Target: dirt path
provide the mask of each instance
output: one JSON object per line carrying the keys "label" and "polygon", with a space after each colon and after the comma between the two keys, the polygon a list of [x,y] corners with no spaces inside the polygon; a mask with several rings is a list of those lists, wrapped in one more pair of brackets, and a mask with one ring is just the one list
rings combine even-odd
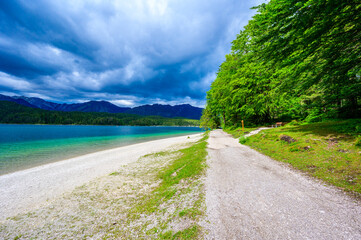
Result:
{"label": "dirt path", "polygon": [[361,204],[357,202],[341,191],[323,184],[283,165],[243,145],[221,130],[211,131],[208,145],[209,157],[208,162],[209,166],[206,182],[206,199],[208,222],[205,227],[208,232],[207,239],[347,239],[361,239]]}
{"label": "dirt path", "polygon": [[263,127],[259,128],[255,130],[250,132],[251,133],[245,134],[245,137],[247,137],[257,134],[261,131],[267,129],[271,129],[268,127]]}

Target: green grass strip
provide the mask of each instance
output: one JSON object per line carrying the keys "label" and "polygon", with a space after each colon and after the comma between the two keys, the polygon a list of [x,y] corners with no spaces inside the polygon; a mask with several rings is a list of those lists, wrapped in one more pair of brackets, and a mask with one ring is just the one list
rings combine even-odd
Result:
{"label": "green grass strip", "polygon": [[187,148],[178,151],[182,154],[169,165],[159,172],[158,178],[162,180],[161,184],[158,186],[144,203],[138,206],[137,207],[137,211],[140,211],[149,213],[157,211],[159,205],[166,201],[170,199],[179,191],[175,186],[182,180],[187,180],[199,177],[203,172],[206,166],[205,160],[206,162],[207,151],[206,147],[207,145],[208,133],[205,133],[204,137],[197,142],[193,145]]}
{"label": "green grass strip", "polygon": [[[351,119],[353,120],[331,121],[319,123],[292,125],[290,124],[283,127],[266,130],[256,135],[247,138],[244,144],[248,145],[254,149],[271,157],[276,160],[288,163],[297,168],[315,177],[348,191],[356,193],[361,193],[361,147],[357,145],[358,136],[361,132],[361,119]],[[282,140],[283,136],[287,136],[291,137],[296,141],[288,143]]]}
{"label": "green grass strip", "polygon": [[[131,223],[135,223],[140,220],[148,217],[158,219],[156,225],[150,229],[146,229],[149,223],[148,222],[136,229],[140,234],[145,233],[144,237],[151,239],[199,239],[203,233],[201,228],[198,223],[200,218],[205,215],[204,199],[203,184],[199,177],[204,176],[206,167],[207,145],[207,141],[209,132],[206,132],[200,140],[183,149],[172,152],[161,152],[153,154],[149,157],[168,157],[173,159],[155,173],[154,182],[160,182],[158,186],[153,189],[151,193],[139,198],[127,213],[127,220]],[[184,229],[174,232],[169,224],[174,221],[183,221],[187,221],[189,225]],[[196,188],[197,192],[194,199],[186,205],[182,205],[185,194],[192,193],[193,195]],[[174,212],[166,213],[164,212],[169,205],[177,208]],[[122,231],[116,229],[115,236],[121,236]]]}

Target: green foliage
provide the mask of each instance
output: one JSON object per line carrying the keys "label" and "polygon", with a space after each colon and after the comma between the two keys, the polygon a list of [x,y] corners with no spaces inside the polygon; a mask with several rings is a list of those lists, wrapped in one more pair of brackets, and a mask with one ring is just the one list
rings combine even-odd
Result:
{"label": "green foliage", "polygon": [[287,124],[290,126],[296,126],[300,125],[298,121],[297,120],[293,120],[289,123]]}
{"label": "green foliage", "polygon": [[176,240],[185,239],[196,239],[199,234],[200,231],[198,226],[192,226],[192,227],[185,229],[174,234],[174,232],[173,231],[169,231],[164,234],[160,235],[160,239],[178,239]]}
{"label": "green foliage", "polygon": [[361,133],[361,125],[357,125],[356,127],[355,125],[355,132],[357,133]]}
{"label": "green foliage", "polygon": [[360,129],[361,123],[361,119],[351,119],[347,120],[339,120],[329,121],[322,123],[309,125],[314,128],[318,128],[313,130],[316,131],[327,131],[325,130],[332,131],[338,133],[346,134],[354,136],[356,136],[360,133],[361,133]]}
{"label": "green foliage", "polygon": [[355,142],[355,146],[360,147],[361,147],[361,136],[357,136]]}
{"label": "green foliage", "polygon": [[176,188],[174,188],[180,181],[191,180],[200,176],[204,170],[206,166],[205,161],[207,154],[206,145],[207,147],[208,132],[206,132],[203,138],[195,144],[188,148],[183,149],[179,151],[182,155],[174,161],[162,171],[158,173],[158,178],[162,180],[161,184],[153,191],[152,197],[144,201],[144,205],[138,206],[138,210],[144,212],[151,212],[156,211],[159,206],[163,202],[168,200],[172,198],[176,193]]}
{"label": "green foliage", "polygon": [[216,78],[207,94],[207,119],[219,119],[212,121],[220,126],[239,126],[240,120],[244,120],[255,124],[267,123],[271,121],[289,121],[293,119],[306,119],[306,122],[317,122],[324,119],[341,118],[352,118],[361,116],[361,14],[361,2],[354,0],[347,1],[341,0],[328,1],[324,0],[272,0],[255,8],[259,11],[232,43],[232,50],[220,67]]}
{"label": "green foliage", "polygon": [[305,118],[305,122],[312,123],[316,122],[320,122],[322,119],[322,114],[318,109],[314,109],[314,111],[311,111],[307,117]]}
{"label": "green foliage", "polygon": [[147,117],[132,114],[116,113],[103,113],[95,112],[91,113],[87,112],[70,112],[50,111],[26,107],[12,102],[0,101],[0,123],[38,124],[66,124],[89,125],[119,125],[142,126],[152,126],[156,125],[169,126],[197,126],[200,122],[196,120],[177,118],[166,118],[158,116],[145,116]]}
{"label": "green foliage", "polygon": [[243,136],[242,135],[239,139],[239,143],[241,144],[245,144],[247,141],[247,137]]}
{"label": "green foliage", "polygon": [[204,129],[215,129],[219,125],[218,120],[218,119],[213,116],[210,111],[208,107],[206,107],[203,111],[202,116],[200,120],[200,127]]}

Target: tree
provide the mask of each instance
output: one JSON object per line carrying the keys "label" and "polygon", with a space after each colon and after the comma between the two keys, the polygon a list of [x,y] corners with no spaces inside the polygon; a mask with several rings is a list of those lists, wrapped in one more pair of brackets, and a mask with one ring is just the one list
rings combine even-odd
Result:
{"label": "tree", "polygon": [[361,13],[361,1],[353,0],[272,0],[255,8],[259,11],[232,43],[232,50],[220,67],[216,78],[207,94],[207,105],[205,114],[215,119],[221,119],[220,125],[239,125],[240,118],[257,124],[282,119],[300,118],[318,120],[325,118],[340,118],[361,117]]}

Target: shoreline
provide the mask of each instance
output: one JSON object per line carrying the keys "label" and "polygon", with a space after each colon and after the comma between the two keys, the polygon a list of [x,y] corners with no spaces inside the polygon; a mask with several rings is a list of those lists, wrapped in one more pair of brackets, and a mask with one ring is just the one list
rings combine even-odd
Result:
{"label": "shoreline", "polygon": [[[11,165],[11,160],[8,166],[0,169],[0,176],[2,176],[20,171],[66,160],[98,152],[131,145],[157,140],[175,137],[186,136],[194,134],[203,133],[200,131],[185,131],[183,132],[164,132],[140,134],[120,135],[98,136],[79,137],[69,138],[43,139],[29,141],[25,141],[18,143],[14,143],[17,145],[24,145],[19,149],[24,149],[29,151],[28,145],[43,146],[44,142],[47,147],[44,149],[38,147],[34,148],[35,152],[27,153],[31,155],[24,154],[24,151],[12,155],[16,160],[14,165]],[[34,154],[38,152],[42,153],[45,149],[47,152],[52,151],[50,155],[46,153],[40,157],[34,158]],[[19,160],[25,157],[27,157],[29,161],[18,164]],[[0,164],[8,164],[2,160],[0,155]],[[96,144],[94,148],[89,147],[94,143]],[[104,141],[108,143],[100,143]],[[58,147],[60,143],[62,147]],[[0,149],[2,143],[0,143]]]}
{"label": "shoreline", "polygon": [[[48,124],[30,123],[1,123],[0,121],[0,125],[27,125],[52,126],[103,126],[107,127],[112,126],[116,126],[123,127],[121,126],[138,127],[199,127],[199,125],[159,125],[103,125],[85,124]],[[194,120],[198,121],[200,120],[192,119],[188,119],[190,120]]]}
{"label": "shoreline", "polygon": [[82,185],[101,176],[109,174],[117,170],[126,164],[137,161],[143,155],[167,149],[175,145],[183,144],[196,141],[199,139],[202,133],[196,133],[187,135],[156,140],[124,146],[97,152],[69,159],[43,165],[36,167],[14,172],[0,176],[0,221],[18,214],[30,211],[50,202],[65,193],[71,191],[77,187]]}

